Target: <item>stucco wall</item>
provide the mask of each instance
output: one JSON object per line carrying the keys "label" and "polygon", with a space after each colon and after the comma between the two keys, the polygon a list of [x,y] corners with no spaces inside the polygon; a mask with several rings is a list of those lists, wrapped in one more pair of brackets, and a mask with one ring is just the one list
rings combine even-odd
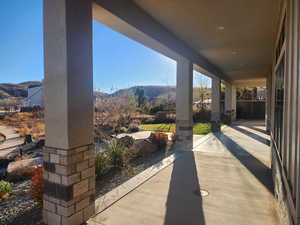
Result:
{"label": "stucco wall", "polygon": [[44,105],[44,97],[43,86],[37,86],[39,87],[28,88],[28,94],[27,98],[23,100],[23,104],[27,107],[41,106],[42,108]]}

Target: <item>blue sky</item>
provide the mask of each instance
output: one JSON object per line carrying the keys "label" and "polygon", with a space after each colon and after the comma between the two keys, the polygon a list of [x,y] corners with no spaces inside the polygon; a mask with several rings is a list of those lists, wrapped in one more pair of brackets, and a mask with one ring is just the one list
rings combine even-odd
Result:
{"label": "blue sky", "polygon": [[[176,85],[176,62],[112,30],[97,22],[93,22],[93,54],[94,88],[106,92],[110,92],[117,89],[130,87],[136,85]],[[42,0],[0,0],[0,25],[1,29],[0,42],[0,83],[18,83],[30,80],[42,80],[44,75],[43,64],[43,38],[42,15]],[[201,80],[199,74],[194,79]],[[195,84],[199,83],[195,80]]]}

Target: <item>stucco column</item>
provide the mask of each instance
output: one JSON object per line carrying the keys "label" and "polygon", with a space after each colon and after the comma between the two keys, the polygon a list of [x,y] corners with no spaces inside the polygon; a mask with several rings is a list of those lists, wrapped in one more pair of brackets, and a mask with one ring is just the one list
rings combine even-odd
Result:
{"label": "stucco column", "polygon": [[228,116],[229,122],[234,121],[236,118],[236,88],[230,84],[228,83],[226,83],[225,86],[225,114]]}
{"label": "stucco column", "polygon": [[265,120],[266,130],[268,134],[270,133],[271,119],[271,102],[272,86],[272,81],[271,76],[269,76],[267,77],[266,88],[266,105],[265,110],[266,108],[266,113]]}
{"label": "stucco column", "polygon": [[46,143],[43,151],[44,159],[44,191],[43,216],[45,224],[54,225],[78,225],[84,223],[94,212],[95,171],[94,166],[93,129],[93,90],[92,67],[92,0],[44,0],[44,35],[45,69],[45,107]]}
{"label": "stucco column", "polygon": [[193,143],[193,134],[192,130],[193,124],[192,114],[193,84],[193,66],[191,62],[187,59],[182,56],[177,62],[177,77],[176,100],[176,143],[177,149],[182,150],[191,150]]}
{"label": "stucco column", "polygon": [[231,90],[232,93],[231,94],[232,101],[231,99],[232,103],[231,107],[232,111],[232,121],[235,121],[236,119],[236,111],[237,103],[236,92],[236,88],[237,87],[233,86],[231,88],[232,92]]}
{"label": "stucco column", "polygon": [[220,127],[220,123],[219,125],[220,119],[220,96],[221,82],[219,78],[212,78],[212,94],[211,113],[211,118],[213,129],[213,131],[219,131]]}

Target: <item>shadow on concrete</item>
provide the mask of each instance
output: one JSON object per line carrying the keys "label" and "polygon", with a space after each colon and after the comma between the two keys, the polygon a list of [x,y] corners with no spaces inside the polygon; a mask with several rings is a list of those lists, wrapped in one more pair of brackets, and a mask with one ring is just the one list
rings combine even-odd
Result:
{"label": "shadow on concrete", "polygon": [[257,141],[258,141],[263,144],[268,145],[269,145],[270,141],[269,140],[258,135],[247,130],[237,126],[231,126],[231,128],[235,129],[235,130],[240,132],[252,138]]}
{"label": "shadow on concrete", "polygon": [[267,131],[263,129],[257,127],[249,126],[249,128],[255,130],[264,134],[268,135]]}
{"label": "shadow on concrete", "polygon": [[183,153],[183,154],[179,159],[174,162],[170,183],[166,206],[166,211],[164,225],[205,225],[205,221],[204,216],[202,205],[202,199],[199,182],[197,174],[197,169],[195,159],[194,152],[188,151]]}
{"label": "shadow on concrete", "polygon": [[227,136],[223,133],[217,133],[215,135],[223,145],[227,148],[229,152],[243,164],[265,187],[270,193],[274,194],[273,189],[272,173],[270,168],[268,167],[263,163],[251,154],[238,144],[229,137]]}

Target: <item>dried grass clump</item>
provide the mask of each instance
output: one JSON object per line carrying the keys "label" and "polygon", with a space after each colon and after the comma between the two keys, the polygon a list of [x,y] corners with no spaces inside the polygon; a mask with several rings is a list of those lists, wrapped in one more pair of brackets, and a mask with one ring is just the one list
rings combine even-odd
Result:
{"label": "dried grass clump", "polygon": [[5,116],[4,121],[3,119],[2,124],[7,125],[5,126],[13,127],[15,131],[19,133],[20,135],[21,136],[32,135],[33,139],[37,139],[45,135],[45,132],[44,115],[42,111],[40,112],[27,112],[17,113],[10,115]]}

